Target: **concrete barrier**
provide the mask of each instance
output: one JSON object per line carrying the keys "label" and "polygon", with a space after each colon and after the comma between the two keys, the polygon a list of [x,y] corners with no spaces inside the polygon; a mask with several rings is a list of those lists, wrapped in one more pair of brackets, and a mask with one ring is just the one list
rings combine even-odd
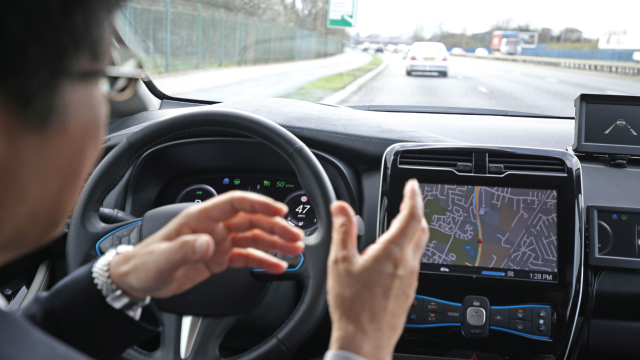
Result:
{"label": "concrete barrier", "polygon": [[625,62],[591,60],[569,59],[529,56],[490,55],[488,56],[478,56],[474,54],[467,54],[463,55],[451,55],[456,56],[467,57],[492,60],[518,62],[538,65],[551,66],[591,71],[595,71],[620,74],[623,75],[636,76],[640,75],[640,64],[629,63]]}

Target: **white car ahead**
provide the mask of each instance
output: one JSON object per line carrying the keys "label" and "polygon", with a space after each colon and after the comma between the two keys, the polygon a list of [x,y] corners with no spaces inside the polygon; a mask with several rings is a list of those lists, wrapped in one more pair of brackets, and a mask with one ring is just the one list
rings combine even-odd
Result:
{"label": "white car ahead", "polygon": [[464,49],[457,47],[451,49],[450,54],[455,55],[463,55],[467,53],[464,50]]}
{"label": "white car ahead", "polygon": [[487,56],[489,55],[489,51],[487,49],[483,48],[477,48],[475,51],[475,55],[478,56]]}
{"label": "white car ahead", "polygon": [[410,76],[415,72],[419,72],[438,73],[439,75],[444,77],[448,76],[448,55],[445,45],[439,42],[414,42],[411,48],[405,59],[406,71],[406,75]]}

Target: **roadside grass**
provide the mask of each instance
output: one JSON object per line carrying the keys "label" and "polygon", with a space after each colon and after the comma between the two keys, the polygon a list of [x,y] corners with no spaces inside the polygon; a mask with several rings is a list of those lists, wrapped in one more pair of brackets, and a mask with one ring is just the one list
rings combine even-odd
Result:
{"label": "roadside grass", "polygon": [[306,84],[294,91],[282,96],[282,98],[310,101],[319,101],[340,90],[372,70],[376,69],[383,61],[379,55],[374,54],[372,60],[367,64],[361,67],[342,73],[326,76]]}

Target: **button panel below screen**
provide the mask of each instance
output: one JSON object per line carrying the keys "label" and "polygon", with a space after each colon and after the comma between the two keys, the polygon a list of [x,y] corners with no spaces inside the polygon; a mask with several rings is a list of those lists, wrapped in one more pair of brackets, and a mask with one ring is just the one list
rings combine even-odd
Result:
{"label": "button panel below screen", "polygon": [[[466,321],[468,327],[467,335],[473,337],[484,337],[488,335],[489,329],[510,332],[520,335],[543,340],[550,339],[552,326],[553,312],[552,307],[545,305],[538,305],[490,306],[481,302],[476,302],[476,307],[472,301],[467,311],[463,311],[463,304],[446,301],[428,297],[416,296],[410,310],[406,323],[408,327],[427,328],[434,326],[461,326]],[[474,319],[469,319],[468,311],[473,312]],[[479,320],[484,316],[484,321]]]}

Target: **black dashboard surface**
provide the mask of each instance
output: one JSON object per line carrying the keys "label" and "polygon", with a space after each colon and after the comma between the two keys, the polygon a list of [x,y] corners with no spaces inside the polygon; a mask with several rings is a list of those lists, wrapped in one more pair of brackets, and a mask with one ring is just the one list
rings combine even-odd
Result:
{"label": "black dashboard surface", "polygon": [[[564,150],[571,146],[573,139],[574,122],[570,120],[466,115],[415,114],[407,113],[378,113],[335,106],[302,102],[284,99],[259,99],[224,103],[210,106],[250,112],[276,122],[290,131],[314,151],[342,163],[341,169],[347,171],[353,185],[350,190],[342,193],[354,192],[356,196],[350,196],[365,224],[365,232],[359,243],[363,247],[375,241],[377,214],[377,199],[380,193],[380,167],[383,156],[388,147],[396,143],[417,142],[436,144],[484,144],[508,146],[523,146]],[[624,279],[640,277],[630,271],[589,267],[588,256],[585,255],[585,285],[591,285],[589,277],[606,272],[601,281],[602,287],[598,298],[593,287],[585,286],[580,318],[589,320],[593,311],[593,325],[576,328],[576,334],[580,335],[581,353],[584,358],[594,358],[592,354],[612,354],[607,348],[607,343],[615,342],[622,355],[633,347],[628,339],[606,335],[621,321],[620,314],[608,309],[613,305],[610,299],[615,298],[627,303],[640,297],[640,290],[622,285]],[[630,160],[627,169],[609,167],[604,157],[578,155],[581,164],[583,192],[579,202],[586,210],[589,205],[640,207],[640,193],[635,190],[640,167],[634,158]],[[108,152],[133,132],[174,112],[189,111],[189,107],[202,105],[165,101],[161,110],[145,112],[111,123],[105,146]],[[627,317],[623,325],[635,334],[632,339],[640,335],[640,314],[633,312],[633,317]],[[236,134],[220,133],[221,137],[239,138]],[[280,173],[287,173],[286,169],[281,169]]]}

